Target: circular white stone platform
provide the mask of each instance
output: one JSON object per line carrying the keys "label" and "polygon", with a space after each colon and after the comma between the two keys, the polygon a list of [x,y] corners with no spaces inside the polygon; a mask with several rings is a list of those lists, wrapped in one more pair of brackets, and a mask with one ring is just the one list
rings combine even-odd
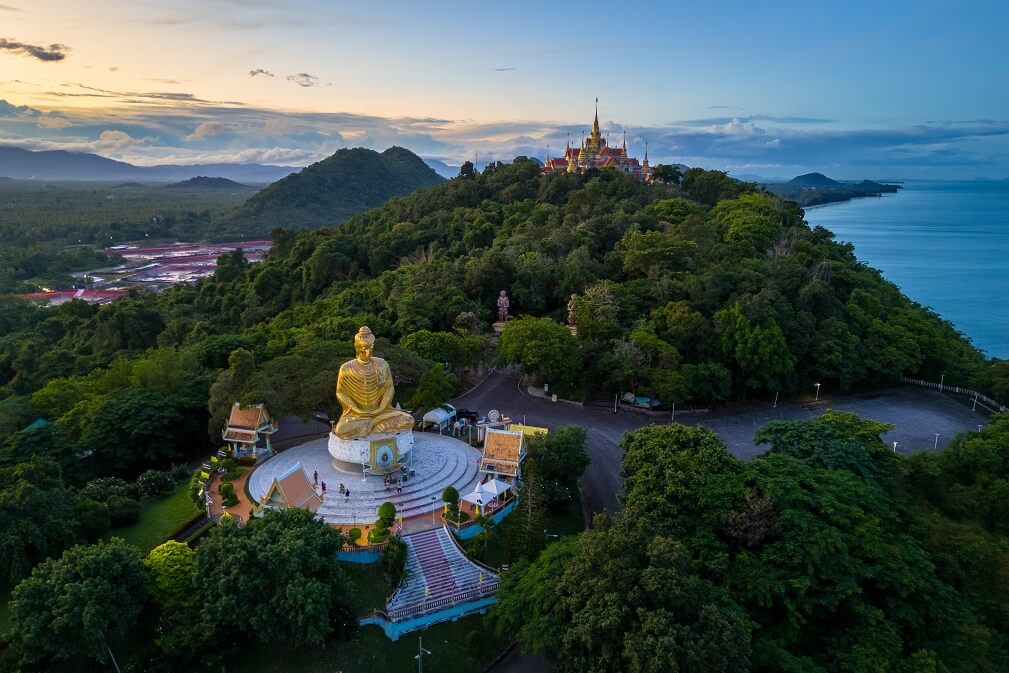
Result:
{"label": "circular white stone platform", "polygon": [[[404,518],[431,513],[442,508],[441,493],[450,484],[462,494],[472,492],[479,482],[478,466],[480,451],[457,439],[431,433],[416,433],[412,450],[404,465],[407,470],[413,469],[416,474],[404,483],[402,493],[397,493],[395,486],[388,488],[384,485],[382,476],[349,473],[335,468],[329,450],[329,438],[325,437],[296,446],[281,452],[257,466],[248,481],[250,494],[259,502],[265,497],[274,479],[300,461],[311,481],[314,470],[318,472],[320,491],[322,481],[327,483],[327,495],[316,512],[330,524],[341,525],[372,524],[377,518],[377,509],[384,501],[392,501]],[[348,499],[338,492],[341,482],[352,492]]]}
{"label": "circular white stone platform", "polygon": [[378,473],[383,474],[393,468],[397,462],[404,465],[408,464],[409,456],[414,444],[414,437],[412,429],[397,433],[377,433],[362,438],[344,439],[331,432],[328,438],[328,452],[336,462],[335,468],[348,472],[360,473],[362,465],[371,467],[372,461],[372,444],[395,446],[395,451],[385,449],[381,447],[376,449],[375,460]]}

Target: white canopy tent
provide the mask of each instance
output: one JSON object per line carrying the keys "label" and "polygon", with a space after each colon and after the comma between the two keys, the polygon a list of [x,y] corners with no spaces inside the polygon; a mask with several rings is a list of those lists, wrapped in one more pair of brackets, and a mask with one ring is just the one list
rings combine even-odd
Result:
{"label": "white canopy tent", "polygon": [[473,492],[463,495],[461,499],[471,504],[483,506],[495,499],[500,497],[506,492],[512,488],[511,484],[495,479],[493,479],[485,483],[479,484]]}

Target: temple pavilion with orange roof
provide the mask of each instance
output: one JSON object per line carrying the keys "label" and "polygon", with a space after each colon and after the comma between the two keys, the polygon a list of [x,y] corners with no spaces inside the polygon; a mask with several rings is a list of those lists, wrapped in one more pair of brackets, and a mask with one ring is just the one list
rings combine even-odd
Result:
{"label": "temple pavilion with orange roof", "polygon": [[596,110],[591,133],[588,138],[583,139],[580,148],[567,146],[563,157],[547,158],[543,168],[544,173],[566,172],[573,173],[583,173],[591,169],[614,169],[635,179],[647,181],[651,181],[651,170],[646,149],[643,161],[639,162],[637,158],[628,156],[625,132],[621,148],[609,147],[606,139],[600,132],[598,113],[598,99],[596,99]]}

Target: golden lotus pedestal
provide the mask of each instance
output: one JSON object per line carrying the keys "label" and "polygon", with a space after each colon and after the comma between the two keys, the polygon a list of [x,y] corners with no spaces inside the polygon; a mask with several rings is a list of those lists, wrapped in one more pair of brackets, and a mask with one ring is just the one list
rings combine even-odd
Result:
{"label": "golden lotus pedestal", "polygon": [[333,460],[332,465],[338,470],[352,474],[370,474],[381,475],[396,471],[406,462],[415,442],[412,429],[396,433],[377,433],[351,439],[344,439],[331,432],[328,439],[328,451]]}

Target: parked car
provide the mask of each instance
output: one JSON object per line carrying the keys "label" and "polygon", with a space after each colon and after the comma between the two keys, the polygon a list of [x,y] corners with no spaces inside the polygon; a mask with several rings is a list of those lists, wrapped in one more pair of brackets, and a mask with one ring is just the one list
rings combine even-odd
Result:
{"label": "parked car", "polygon": [[460,419],[464,419],[470,422],[474,423],[481,417],[478,411],[463,408],[456,411],[457,415]]}

